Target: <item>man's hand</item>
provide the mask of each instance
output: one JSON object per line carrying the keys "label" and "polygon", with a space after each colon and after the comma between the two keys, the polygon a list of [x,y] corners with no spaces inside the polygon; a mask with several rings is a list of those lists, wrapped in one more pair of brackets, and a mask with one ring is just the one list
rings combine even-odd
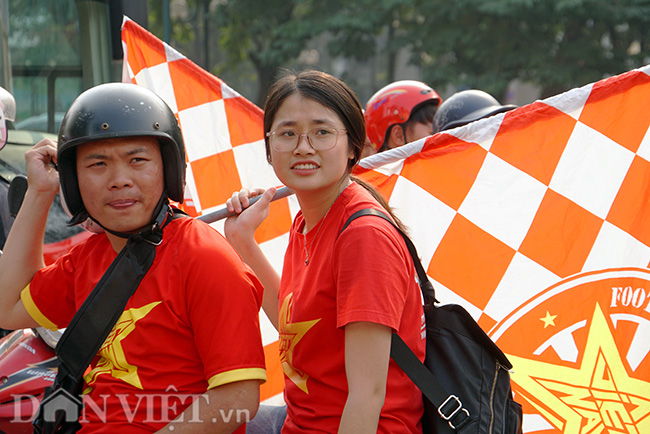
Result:
{"label": "man's hand", "polygon": [[26,152],[25,156],[29,186],[34,192],[51,194],[52,198],[59,190],[59,176],[56,169],[57,159],[57,144],[49,139],[43,139]]}

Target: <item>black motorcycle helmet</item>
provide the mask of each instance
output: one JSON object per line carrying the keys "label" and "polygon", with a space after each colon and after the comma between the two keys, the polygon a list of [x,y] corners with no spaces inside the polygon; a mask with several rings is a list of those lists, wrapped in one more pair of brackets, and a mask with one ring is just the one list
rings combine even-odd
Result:
{"label": "black motorcycle helmet", "polygon": [[488,117],[517,108],[517,105],[501,105],[492,95],[480,90],[464,90],[453,95],[443,102],[439,107],[434,117],[434,132],[442,131],[458,127],[477,120]]}
{"label": "black motorcycle helmet", "polygon": [[80,224],[88,218],[79,190],[76,169],[76,148],[80,145],[98,140],[107,139],[148,136],[156,138],[159,142],[163,161],[166,193],[169,198],[180,203],[183,201],[185,183],[186,163],[184,141],[177,119],[167,104],[153,92],[143,87],[128,83],[107,83],[90,88],[77,97],[66,113],[61,124],[58,137],[57,161],[62,198],[72,217],[70,224]]}

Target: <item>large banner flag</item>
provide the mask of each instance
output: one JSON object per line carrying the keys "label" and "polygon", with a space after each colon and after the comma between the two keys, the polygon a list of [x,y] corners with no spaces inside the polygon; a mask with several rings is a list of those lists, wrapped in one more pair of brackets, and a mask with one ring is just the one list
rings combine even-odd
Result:
{"label": "large banner flag", "polygon": [[[524,432],[540,434],[650,433],[650,116],[647,110],[650,99],[650,66],[605,80],[364,159],[355,173],[378,187],[408,227],[441,303],[461,303],[513,362],[512,382],[516,400],[524,405]],[[126,79],[157,91],[177,113],[188,147],[190,195],[198,214],[216,209],[239,187],[266,187],[279,184],[265,160],[260,111],[217,78],[204,71],[128,19],[123,25]],[[297,209],[295,201],[284,199],[273,203],[270,217],[255,235],[271,262],[280,270],[290,222]],[[277,332],[263,329],[271,380],[263,387],[263,400],[282,391],[282,373],[277,357]]]}
{"label": "large banner flag", "polygon": [[650,67],[645,67],[483,120],[362,160],[357,174],[379,187],[408,227],[441,302],[463,304],[514,364],[513,385],[516,400],[524,405],[524,433],[650,433],[650,111]]}
{"label": "large banner flag", "polygon": [[[122,28],[122,40],[124,52],[124,70],[123,79],[151,89],[164,99],[178,118],[184,137],[188,161],[186,199],[182,207],[193,215],[199,215],[222,207],[233,192],[242,188],[267,187],[280,185],[265,157],[262,110],[239,94],[218,78],[208,73],[133,21],[125,17]],[[281,395],[284,383],[278,353],[278,333],[262,312],[261,319],[263,341],[265,348],[268,381],[262,386],[260,397],[264,400]],[[295,202],[286,198],[273,203],[273,218],[260,227],[258,242],[264,242],[268,239],[276,239],[271,245],[286,243],[286,234],[291,222],[292,209],[296,208]],[[275,266],[283,259],[281,254],[274,262]],[[218,228],[223,228],[223,222],[219,222]]]}

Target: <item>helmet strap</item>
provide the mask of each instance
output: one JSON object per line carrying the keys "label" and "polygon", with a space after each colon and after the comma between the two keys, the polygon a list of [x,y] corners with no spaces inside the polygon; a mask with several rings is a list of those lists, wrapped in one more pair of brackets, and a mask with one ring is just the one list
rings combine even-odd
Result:
{"label": "helmet strap", "polygon": [[[79,211],[73,216],[70,219],[67,223],[67,226],[71,227],[72,226],[78,225],[84,223],[86,220],[90,218],[90,217],[85,209],[86,208],[83,208]],[[94,218],[93,221],[95,221]]]}
{"label": "helmet strap", "polygon": [[156,207],[155,217],[152,223],[141,228],[134,233],[127,233],[115,231],[107,228],[91,216],[89,218],[101,227],[107,232],[119,237],[136,241],[143,240],[158,245],[162,240],[162,230],[171,220],[174,214],[169,202],[168,197],[166,192],[163,193]]}

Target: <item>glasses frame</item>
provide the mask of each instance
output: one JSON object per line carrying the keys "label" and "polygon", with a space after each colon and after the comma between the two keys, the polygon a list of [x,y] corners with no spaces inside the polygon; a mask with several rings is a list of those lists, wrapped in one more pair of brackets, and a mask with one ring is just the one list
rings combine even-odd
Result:
{"label": "glasses frame", "polygon": [[[296,133],[297,135],[296,141],[294,146],[292,149],[284,151],[279,150],[272,145],[272,138],[280,129],[270,131],[265,134],[269,141],[269,145],[274,151],[282,153],[289,152],[293,152],[300,143],[300,139],[304,136],[306,139],[308,144],[316,151],[323,151],[331,149],[335,147],[338,142],[338,138],[340,134],[347,134],[347,129],[341,128],[320,127],[316,127],[304,133]],[[319,129],[323,129],[330,130],[336,132],[336,138],[333,145],[331,147],[324,149],[318,149],[313,145],[312,141],[309,136],[309,133]],[[282,130],[290,130],[290,128],[282,128]]]}

